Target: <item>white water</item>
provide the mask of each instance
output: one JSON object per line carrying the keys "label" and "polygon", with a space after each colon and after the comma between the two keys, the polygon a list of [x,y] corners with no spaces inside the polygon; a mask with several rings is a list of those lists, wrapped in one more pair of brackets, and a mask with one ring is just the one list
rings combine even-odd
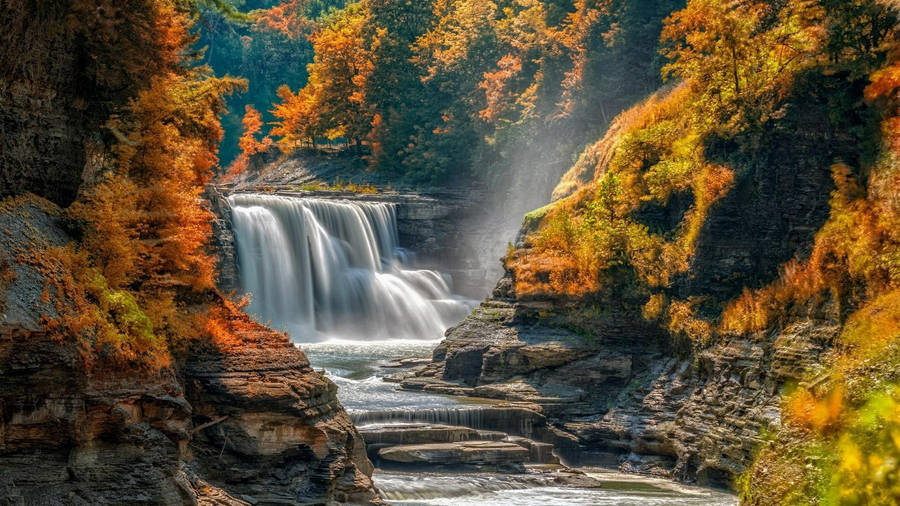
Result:
{"label": "white water", "polygon": [[617,473],[587,473],[601,482],[602,488],[560,487],[548,483],[542,484],[533,477],[486,473],[472,474],[460,480],[460,475],[447,473],[418,473],[412,474],[392,472],[375,474],[375,482],[386,498],[393,505],[477,506],[498,505],[539,506],[608,506],[734,506],[737,502],[733,495],[706,489],[677,485],[664,480],[624,475]]}
{"label": "white water", "polygon": [[[477,473],[376,471],[373,478],[384,498],[392,505],[419,506],[492,506],[497,505],[540,506],[612,505],[621,506],[665,505],[680,506],[733,506],[738,503],[734,495],[706,489],[681,485],[670,481],[597,470],[592,472],[587,473],[601,482],[602,488],[588,488],[559,486],[534,473],[519,474]],[[309,343],[300,345],[316,369],[325,369],[328,376],[339,385],[338,395],[342,403],[358,425],[387,422],[421,421],[475,427],[479,426],[483,410],[491,410],[492,400],[462,398],[400,390],[395,384],[383,382],[381,378],[397,369],[381,367],[403,357],[429,357],[435,342],[390,341],[362,343]]]}
{"label": "white water", "polygon": [[[447,327],[462,319],[471,308],[471,303],[451,295],[450,284],[435,271],[405,269],[402,261],[405,257],[398,244],[395,208],[390,204],[254,195],[230,196],[242,287],[254,296],[249,310],[260,319],[290,331],[317,370],[322,368],[339,387],[338,397],[357,423],[424,421],[480,427],[493,402],[405,391],[381,379],[395,370],[382,365],[409,356],[427,357]],[[734,505],[734,496],[711,491],[677,486],[669,482],[614,475],[604,480],[602,489],[557,486],[532,475],[509,475],[490,473],[404,473],[376,471],[373,479],[390,504],[417,505],[624,505],[663,504],[686,505]]]}
{"label": "white water", "polygon": [[449,280],[433,270],[408,269],[403,265],[404,251],[399,247],[395,205],[386,203],[288,197],[239,193],[230,197],[238,260],[241,288],[252,295],[249,312],[279,328],[288,330],[297,341],[306,342],[339,339],[367,341],[397,339],[438,340],[448,326],[462,319],[472,307],[471,302],[452,296]]}

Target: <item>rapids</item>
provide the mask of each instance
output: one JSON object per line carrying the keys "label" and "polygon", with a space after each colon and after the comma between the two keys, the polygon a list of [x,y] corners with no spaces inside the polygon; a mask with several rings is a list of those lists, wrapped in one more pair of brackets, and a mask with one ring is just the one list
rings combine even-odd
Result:
{"label": "rapids", "polygon": [[[453,295],[450,281],[434,270],[410,269],[398,240],[396,206],[384,203],[246,194],[230,196],[242,289],[253,295],[249,311],[259,319],[289,331],[316,369],[324,369],[328,377],[339,386],[338,396],[356,425],[387,423],[427,422],[501,431],[530,437],[531,419],[513,410],[495,406],[493,401],[405,391],[382,379],[396,370],[392,362],[407,357],[428,357],[446,328],[462,319],[473,306],[472,302]],[[542,482],[532,474],[425,472],[410,473],[376,470],[374,481],[390,504],[415,505],[635,505],[642,504],[705,505],[731,505],[737,503],[732,495],[678,485],[671,482],[609,473],[591,474],[603,482],[603,488],[565,487]]]}

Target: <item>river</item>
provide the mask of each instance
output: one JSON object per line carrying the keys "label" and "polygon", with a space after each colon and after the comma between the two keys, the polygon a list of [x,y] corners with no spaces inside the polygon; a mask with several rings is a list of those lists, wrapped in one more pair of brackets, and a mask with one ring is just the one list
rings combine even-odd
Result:
{"label": "river", "polygon": [[[249,311],[275,327],[289,331],[316,369],[323,370],[339,386],[338,397],[356,424],[364,430],[368,424],[397,424],[423,422],[487,430],[485,412],[493,409],[491,423],[498,424],[493,401],[405,391],[383,379],[397,369],[399,359],[414,357],[428,358],[447,327],[460,321],[474,306],[476,302],[452,295],[452,281],[434,270],[409,268],[409,255],[398,243],[395,206],[384,203],[241,194],[230,196],[242,289],[254,295]],[[374,479],[384,498],[393,504],[464,505],[474,504],[559,505],[614,504],[735,505],[734,495],[600,469],[581,469],[591,480],[560,485],[553,477],[559,466],[533,464],[518,472],[413,472],[376,469]]]}
{"label": "river", "polygon": [[[377,487],[392,505],[523,505],[557,506],[572,505],[723,505],[736,505],[736,496],[722,492],[679,484],[671,481],[618,473],[602,469],[582,468],[585,473],[603,483],[603,488],[588,488],[544,486],[514,474],[488,473],[404,472],[376,470],[374,478]],[[478,410],[491,403],[486,400],[454,397],[402,391],[394,384],[382,381],[383,377],[394,371],[393,364],[400,358],[430,356],[435,341],[354,342],[339,341],[299,344],[317,370],[323,369],[339,387],[338,395],[342,403],[355,420],[372,423],[386,419],[389,413],[394,413],[393,420],[404,419],[472,424]]]}

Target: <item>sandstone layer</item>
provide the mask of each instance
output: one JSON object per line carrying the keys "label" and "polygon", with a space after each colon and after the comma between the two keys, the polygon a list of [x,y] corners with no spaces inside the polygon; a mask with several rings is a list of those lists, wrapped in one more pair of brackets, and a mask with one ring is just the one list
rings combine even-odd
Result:
{"label": "sandstone layer", "polygon": [[305,356],[282,335],[267,330],[253,335],[243,346],[225,351],[209,346],[187,351],[175,365],[136,371],[111,368],[86,358],[84,343],[77,338],[52,338],[45,323],[58,315],[58,309],[69,303],[30,259],[69,242],[59,208],[35,197],[5,201],[0,217],[0,305],[3,313],[0,335],[0,503],[18,505],[43,504],[318,504],[330,502],[381,503],[370,479],[372,469],[362,439],[336,398],[336,385],[310,368]]}

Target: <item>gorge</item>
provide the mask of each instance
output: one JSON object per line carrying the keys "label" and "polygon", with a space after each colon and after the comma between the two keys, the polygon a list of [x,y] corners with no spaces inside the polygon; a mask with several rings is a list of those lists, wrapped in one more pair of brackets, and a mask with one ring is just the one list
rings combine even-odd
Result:
{"label": "gorge", "polygon": [[0,506],[62,505],[577,504],[715,504],[845,506],[900,504],[900,4],[893,0],[24,0],[0,7],[0,494]]}
{"label": "gorge", "polygon": [[[634,481],[609,473],[583,475],[560,467],[554,453],[562,453],[556,428],[548,424],[544,406],[534,402],[506,402],[439,390],[399,389],[395,375],[405,376],[425,361],[447,327],[463,319],[475,303],[450,294],[452,284],[437,272],[406,267],[416,250],[399,248],[396,216],[402,203],[367,200],[367,196],[311,196],[283,191],[275,195],[234,193],[227,198],[225,222],[233,223],[237,270],[241,290],[255,296],[247,311],[276,328],[287,328],[298,347],[338,385],[339,398],[367,442],[369,457],[377,464],[374,479],[384,497],[398,504],[435,504],[511,500],[506,491],[514,491],[519,504],[537,504],[549,500],[559,504],[605,503],[636,504],[657,500],[670,504],[729,504],[729,496],[696,489],[669,489],[664,482]],[[404,473],[428,471],[431,485],[407,486]],[[452,479],[458,484],[450,489],[444,482]]]}

